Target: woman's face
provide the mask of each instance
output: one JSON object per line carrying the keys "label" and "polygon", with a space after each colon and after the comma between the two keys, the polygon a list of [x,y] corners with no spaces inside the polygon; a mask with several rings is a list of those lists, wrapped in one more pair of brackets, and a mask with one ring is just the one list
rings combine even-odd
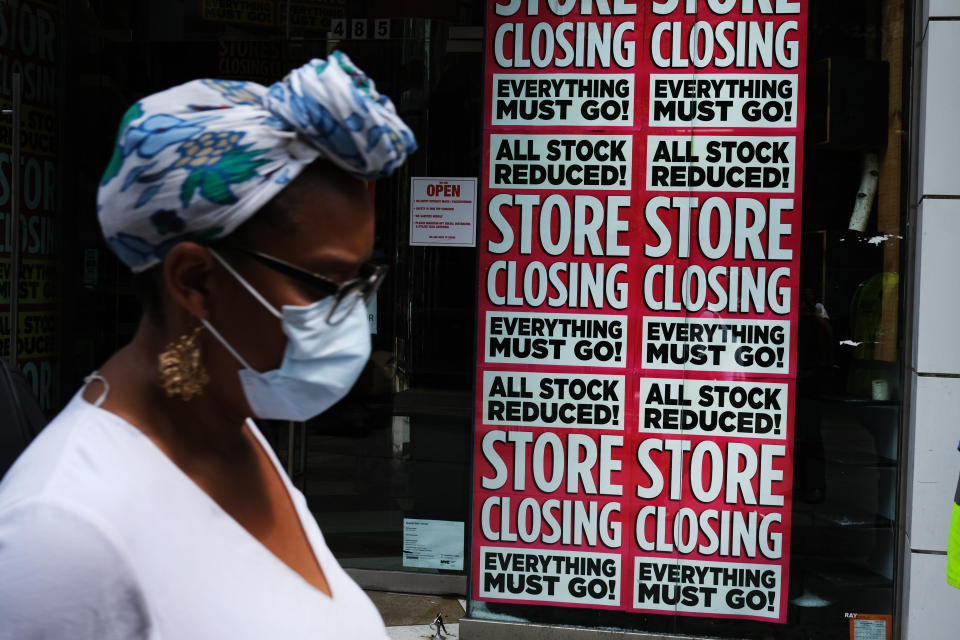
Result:
{"label": "woman's face", "polygon": [[[374,240],[374,208],[362,182],[344,176],[332,178],[308,169],[276,197],[271,206],[280,211],[280,221],[255,217],[223,243],[259,251],[339,283],[355,277],[361,265],[370,258]],[[279,368],[287,341],[279,320],[218,263],[211,277],[207,319],[253,368],[261,372]],[[318,294],[297,281],[241,253],[225,247],[217,252],[278,311],[284,305],[305,306],[316,301]],[[245,405],[237,374],[239,363],[210,335],[204,345],[205,360],[213,382],[232,404],[240,400]]]}

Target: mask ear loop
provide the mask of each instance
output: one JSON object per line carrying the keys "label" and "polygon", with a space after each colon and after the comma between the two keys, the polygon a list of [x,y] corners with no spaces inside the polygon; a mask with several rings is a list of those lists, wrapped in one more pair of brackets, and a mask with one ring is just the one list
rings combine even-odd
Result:
{"label": "mask ear loop", "polygon": [[92,381],[96,380],[101,382],[104,387],[104,389],[98,398],[92,403],[96,407],[100,407],[105,400],[110,390],[109,382],[97,372],[93,372],[84,378],[83,381],[87,386]]}
{"label": "mask ear loop", "polygon": [[251,285],[226,261],[214,250],[208,247],[208,250],[233,277],[250,293],[278,319],[282,319],[282,314],[278,311]]}
{"label": "mask ear loop", "polygon": [[221,335],[205,318],[201,318],[200,321],[206,329],[210,331],[214,336],[230,354],[234,356],[237,361],[247,369],[253,370],[252,368],[240,355]]}
{"label": "mask ear loop", "polygon": [[[229,273],[270,312],[279,319],[282,319],[282,315],[226,261],[214,250],[208,247],[208,250]],[[201,318],[200,322],[245,369],[255,371],[247,362],[222,336],[205,318]]]}

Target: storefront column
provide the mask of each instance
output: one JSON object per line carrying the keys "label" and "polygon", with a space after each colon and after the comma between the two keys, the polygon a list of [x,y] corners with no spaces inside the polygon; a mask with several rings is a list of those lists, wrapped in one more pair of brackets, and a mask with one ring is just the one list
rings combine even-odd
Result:
{"label": "storefront column", "polygon": [[960,590],[948,585],[945,578],[948,525],[960,467],[957,444],[960,439],[960,344],[956,337],[957,319],[960,315],[957,276],[960,271],[960,171],[960,122],[955,113],[960,99],[960,75],[956,72],[960,54],[960,4],[949,0],[926,0],[917,27],[918,64],[916,82],[920,83],[916,114],[917,188],[913,203],[916,207],[914,312],[911,371],[912,395],[909,430],[907,510],[902,620],[902,639],[911,640],[947,637],[955,633],[960,602]]}

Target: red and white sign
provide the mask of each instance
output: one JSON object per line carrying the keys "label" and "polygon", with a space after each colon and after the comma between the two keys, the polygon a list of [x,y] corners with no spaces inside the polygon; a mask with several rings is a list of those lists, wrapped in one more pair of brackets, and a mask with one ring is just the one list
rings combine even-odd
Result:
{"label": "red and white sign", "polygon": [[472,596],[477,600],[785,622],[789,575],[806,44],[807,0],[491,0],[487,17],[484,173],[481,194]]}
{"label": "red and white sign", "polygon": [[413,177],[411,181],[410,246],[434,246],[473,247],[476,243],[476,222],[477,178],[435,178]]}

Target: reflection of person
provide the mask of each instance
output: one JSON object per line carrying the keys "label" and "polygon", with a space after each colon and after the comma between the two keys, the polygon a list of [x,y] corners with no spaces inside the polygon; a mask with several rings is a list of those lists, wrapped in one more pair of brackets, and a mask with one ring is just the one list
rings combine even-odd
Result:
{"label": "reflection of person", "polygon": [[112,356],[13,466],[0,490],[0,638],[219,638],[386,637],[377,609],[333,559],[301,493],[293,488],[250,416],[301,421],[324,410],[345,394],[369,357],[370,343],[364,300],[374,293],[383,273],[365,262],[372,250],[374,214],[363,180],[390,173],[416,145],[391,104],[346,57],[335,52],[328,61],[313,60],[270,88],[236,81],[196,81],[144,98],[124,116],[114,156],[101,182],[97,208],[107,242],[140,279],[145,309],[134,341]]}
{"label": "reflection of person", "polygon": [[446,634],[448,632],[444,624],[442,613],[438,613],[433,622],[431,626],[435,628],[438,635]]}
{"label": "reflection of person", "polygon": [[816,296],[812,289],[806,288],[801,291],[798,316],[798,361],[795,423],[796,439],[795,461],[797,484],[805,501],[812,503],[822,502],[825,497],[825,472],[823,442],[821,431],[821,415],[818,399],[821,394],[834,391],[835,380],[833,338],[833,329],[827,312],[822,303],[816,302]]}

